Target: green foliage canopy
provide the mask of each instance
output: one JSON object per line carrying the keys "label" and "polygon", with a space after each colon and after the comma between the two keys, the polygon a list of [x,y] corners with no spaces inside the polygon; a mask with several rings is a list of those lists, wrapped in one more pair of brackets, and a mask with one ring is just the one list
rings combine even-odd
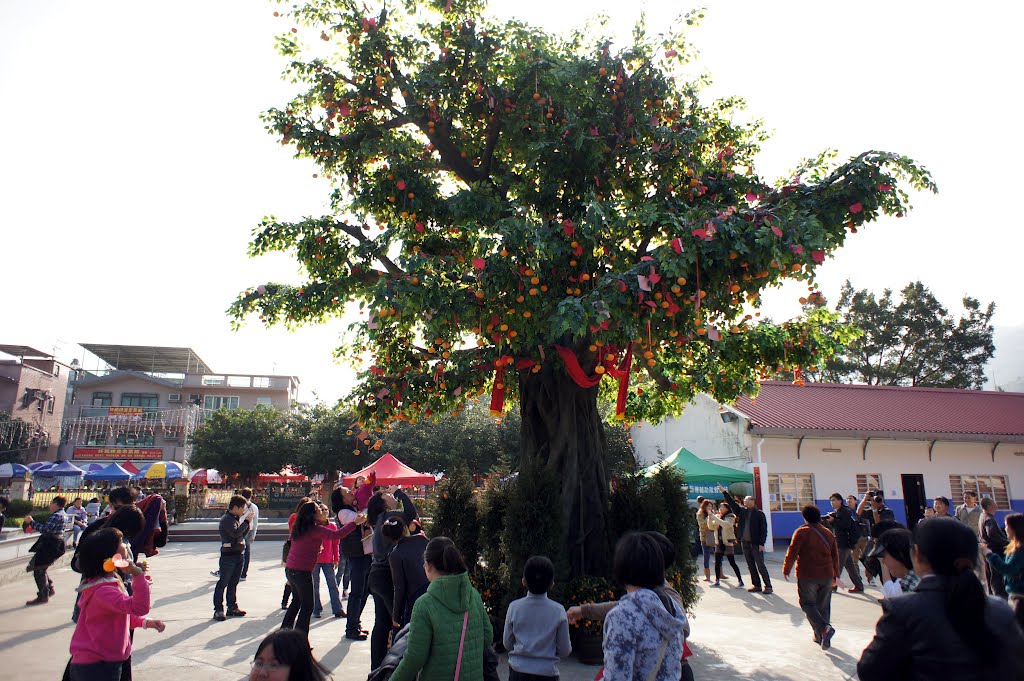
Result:
{"label": "green foliage canopy", "polygon": [[899,301],[894,299],[892,290],[886,288],[879,298],[866,289],[856,290],[848,280],[842,289],[837,311],[845,322],[858,328],[863,333],[826,364],[821,378],[837,382],[861,382],[869,384],[982,389],[986,379],[984,368],[995,352],[991,320],[995,312],[994,302],[984,306],[975,298],[966,296],[961,300],[965,313],[956,319],[921,281],[908,283],[901,291]]}
{"label": "green foliage canopy", "polygon": [[297,441],[290,414],[265,405],[260,405],[251,410],[239,409],[235,410],[223,409],[213,412],[192,434],[193,449],[189,461],[192,467],[214,468],[223,473],[236,474],[252,479],[259,474],[276,472],[297,460]]}
{"label": "green foliage canopy", "polygon": [[[491,387],[496,366],[532,370],[555,359],[554,345],[569,346],[590,375],[617,366],[630,346],[646,376],[625,407],[626,420],[654,420],[679,411],[699,391],[726,402],[756,391],[756,379],[778,368],[818,367],[844,340],[826,331],[827,314],[781,325],[757,323],[755,312],[763,289],[793,278],[813,284],[814,270],[858,228],[881,215],[903,215],[909,207],[906,189],[935,190],[929,173],[900,154],[869,150],[833,167],[828,153],[807,161],[777,186],[757,174],[753,160],[765,135],[758,125],[736,123],[742,100],[701,101],[704,78],[688,79],[683,67],[695,57],[682,32],[700,17],[693,13],[656,38],[638,24],[631,44],[618,49],[599,29],[560,37],[516,21],[494,20],[478,0],[403,0],[373,15],[355,0],[309,0],[284,11],[291,28],[277,42],[300,92],[289,102],[264,114],[268,129],[316,164],[334,185],[329,213],[292,222],[267,217],[254,232],[250,255],[283,251],[297,257],[307,280],[298,285],[270,282],[244,290],[229,310],[237,321],[253,313],[265,324],[319,323],[355,300],[366,313],[340,353],[353,357],[371,354],[373,363],[360,375],[356,408],[363,423],[379,425],[448,413]],[[517,381],[497,381],[515,398]]]}

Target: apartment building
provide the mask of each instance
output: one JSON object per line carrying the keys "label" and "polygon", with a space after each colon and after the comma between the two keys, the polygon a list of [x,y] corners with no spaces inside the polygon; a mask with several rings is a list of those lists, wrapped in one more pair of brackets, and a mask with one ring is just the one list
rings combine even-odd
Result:
{"label": "apartment building", "polygon": [[250,409],[263,405],[285,410],[293,408],[300,383],[298,377],[260,374],[227,374],[214,372],[192,348],[182,347],[109,345],[80,343],[107,366],[103,369],[79,372],[73,386],[71,403],[68,407],[63,432],[62,457],[85,463],[121,460],[145,462],[159,460],[185,462],[189,453],[188,436],[207,414],[220,409]]}
{"label": "apartment building", "polygon": [[51,460],[56,457],[71,368],[55,359],[52,355],[28,346],[2,344],[0,348],[0,410],[21,422],[10,423],[0,430],[0,451],[16,451],[23,461]]}

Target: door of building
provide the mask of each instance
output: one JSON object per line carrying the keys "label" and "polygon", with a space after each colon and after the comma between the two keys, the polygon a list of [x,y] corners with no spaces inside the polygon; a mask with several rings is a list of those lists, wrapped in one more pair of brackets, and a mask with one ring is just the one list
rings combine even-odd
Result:
{"label": "door of building", "polygon": [[927,505],[927,498],[925,494],[923,474],[901,474],[907,525],[910,529],[914,528],[917,522],[924,517],[924,510]]}

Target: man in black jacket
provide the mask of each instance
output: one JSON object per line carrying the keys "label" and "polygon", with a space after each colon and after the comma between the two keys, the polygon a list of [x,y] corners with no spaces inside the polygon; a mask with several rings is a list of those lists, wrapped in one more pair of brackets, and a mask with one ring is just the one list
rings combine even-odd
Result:
{"label": "man in black jacket", "polygon": [[746,496],[742,508],[724,486],[718,485],[719,489],[729,506],[739,519],[737,535],[740,539],[750,575],[752,586],[746,589],[750,592],[762,592],[761,577],[764,581],[763,593],[768,594],[773,593],[770,577],[764,559],[764,553],[767,536],[767,522],[764,512],[757,507],[754,497]]}
{"label": "man in black jacket", "polygon": [[[228,617],[243,617],[246,613],[238,608],[236,597],[237,586],[242,572],[246,537],[254,514],[247,509],[247,500],[239,495],[233,495],[229,502],[228,509],[220,521],[219,528],[221,543],[219,566],[219,578],[213,595],[214,609],[214,620],[223,621]],[[227,613],[223,608],[224,604],[225,588],[227,592]]]}
{"label": "man in black jacket", "polygon": [[[982,514],[979,522],[980,532],[980,541],[993,552],[1002,555],[1009,541],[1007,536],[995,517],[997,506],[995,500],[990,497],[985,497],[981,502]],[[986,559],[985,563],[986,575],[990,593],[1004,599],[1008,599],[1002,575],[994,572]]]}
{"label": "man in black jacket", "polygon": [[861,593],[865,590],[857,563],[853,556],[853,552],[861,538],[861,527],[860,522],[847,505],[842,495],[837,492],[830,496],[833,511],[822,518],[833,532],[836,538],[839,551],[839,561],[841,569],[845,568],[854,586],[849,593]]}

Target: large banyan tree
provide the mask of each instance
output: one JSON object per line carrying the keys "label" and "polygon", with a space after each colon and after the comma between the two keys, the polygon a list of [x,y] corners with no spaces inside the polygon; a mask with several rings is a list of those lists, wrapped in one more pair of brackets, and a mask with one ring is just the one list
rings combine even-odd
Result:
{"label": "large banyan tree", "polygon": [[305,281],[299,284],[267,283],[245,290],[229,310],[236,320],[255,314],[265,325],[319,323],[357,301],[363,313],[338,353],[366,359],[353,399],[363,429],[382,432],[394,421],[437,418],[488,392],[495,415],[517,403],[522,415],[521,463],[559,478],[572,574],[601,574],[607,566],[605,435],[597,397],[605,389],[623,423],[678,413],[700,391],[725,401],[757,391],[757,381],[772,372],[820,365],[845,338],[823,308],[783,325],[761,322],[757,311],[763,290],[790,278],[808,282],[810,303],[823,300],[814,287],[814,270],[860,226],[882,214],[902,215],[908,208],[904,187],[935,189],[927,172],[899,154],[869,150],[836,167],[825,153],[774,185],[759,177],[752,164],[764,134],[757,124],[736,123],[741,100],[700,101],[704,77],[686,75],[694,54],[682,32],[699,17],[690,14],[657,38],[638,26],[628,46],[619,47],[593,30],[560,37],[525,24],[491,18],[480,0],[405,0],[372,10],[353,0],[312,0],[281,10],[287,32],[278,40],[290,77],[302,90],[289,102],[264,114],[268,129],[333,182],[328,213],[292,223],[267,217],[253,233],[252,256],[281,250],[297,257]]}

